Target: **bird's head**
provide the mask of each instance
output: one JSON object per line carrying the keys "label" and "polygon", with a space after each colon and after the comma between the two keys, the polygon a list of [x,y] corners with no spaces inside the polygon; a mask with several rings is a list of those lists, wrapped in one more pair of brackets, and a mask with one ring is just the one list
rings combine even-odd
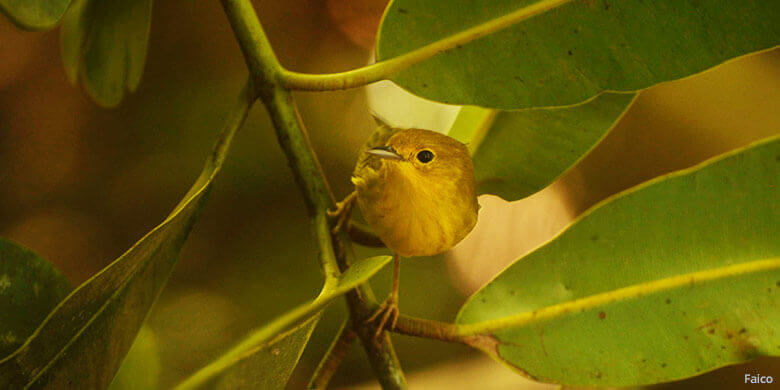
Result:
{"label": "bird's head", "polygon": [[368,150],[367,153],[383,159],[383,169],[389,169],[404,175],[409,180],[458,180],[464,177],[473,179],[473,165],[468,150],[464,144],[450,137],[433,131],[420,129],[408,129],[399,132],[390,137],[384,146],[376,147]]}

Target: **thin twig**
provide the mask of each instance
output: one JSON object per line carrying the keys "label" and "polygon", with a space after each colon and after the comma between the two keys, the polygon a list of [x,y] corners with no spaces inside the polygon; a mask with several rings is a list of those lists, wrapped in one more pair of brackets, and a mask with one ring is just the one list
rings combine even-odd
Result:
{"label": "thin twig", "polygon": [[353,220],[350,220],[347,224],[347,230],[350,240],[356,243],[364,246],[380,248],[385,247],[384,243],[376,235],[371,228],[366,225]]}
{"label": "thin twig", "polygon": [[351,328],[349,319],[346,319],[342,324],[333,342],[330,346],[325,356],[320,362],[313,375],[308,385],[308,389],[313,390],[322,390],[326,389],[329,382],[345,357],[358,335]]}

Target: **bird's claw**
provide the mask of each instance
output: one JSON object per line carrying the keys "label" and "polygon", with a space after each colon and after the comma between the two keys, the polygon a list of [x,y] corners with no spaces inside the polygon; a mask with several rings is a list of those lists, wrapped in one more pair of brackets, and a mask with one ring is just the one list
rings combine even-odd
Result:
{"label": "bird's claw", "polygon": [[332,233],[335,234],[339,233],[344,227],[350,216],[356,194],[354,191],[353,193],[348,196],[341,201],[336,203],[335,210],[326,210],[327,215],[331,218],[337,218],[336,222],[332,229]]}
{"label": "bird's claw", "polygon": [[365,322],[368,323],[378,320],[374,336],[378,340],[381,334],[384,330],[393,330],[395,327],[399,316],[398,301],[396,297],[390,296],[378,308]]}

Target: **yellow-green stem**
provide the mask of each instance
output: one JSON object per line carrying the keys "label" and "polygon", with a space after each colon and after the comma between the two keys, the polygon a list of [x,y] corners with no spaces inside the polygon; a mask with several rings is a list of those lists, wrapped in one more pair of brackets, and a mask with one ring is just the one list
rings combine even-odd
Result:
{"label": "yellow-green stem", "polygon": [[290,90],[322,91],[347,89],[362,86],[385,79],[398,72],[434,56],[525,20],[569,2],[570,0],[543,0],[507,14],[432,43],[399,56],[360,68],[344,72],[328,74],[307,74],[281,69],[278,75],[282,86]]}

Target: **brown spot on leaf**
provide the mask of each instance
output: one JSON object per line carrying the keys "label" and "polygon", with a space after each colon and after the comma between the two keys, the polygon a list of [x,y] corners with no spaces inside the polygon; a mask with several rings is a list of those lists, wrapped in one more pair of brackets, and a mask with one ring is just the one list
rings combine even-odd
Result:
{"label": "brown spot on leaf", "polygon": [[666,298],[665,302],[666,304],[670,304],[671,303],[671,299],[670,298]]}
{"label": "brown spot on leaf", "polygon": [[598,314],[599,318],[603,320],[604,318],[605,320],[606,315],[607,314],[603,311],[600,311]]}

